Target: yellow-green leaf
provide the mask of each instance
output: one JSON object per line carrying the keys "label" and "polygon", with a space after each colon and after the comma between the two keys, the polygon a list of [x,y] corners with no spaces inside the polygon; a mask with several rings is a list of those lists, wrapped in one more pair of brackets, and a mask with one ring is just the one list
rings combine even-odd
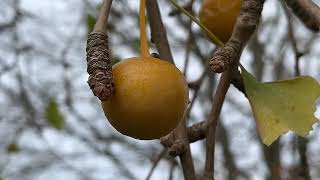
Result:
{"label": "yellow-green leaf", "polygon": [[7,148],[6,147],[8,153],[15,153],[19,152],[20,149],[19,148],[17,144],[16,143],[12,143],[8,145]]}
{"label": "yellow-green leaf", "polygon": [[57,129],[62,129],[64,126],[64,118],[63,116],[59,110],[58,105],[54,100],[51,100],[48,104],[47,108],[46,109],[46,114],[47,122],[52,126]]}
{"label": "yellow-green leaf", "polygon": [[242,75],[244,82],[246,95],[249,100],[262,142],[267,145],[271,144],[281,135],[290,130],[301,136],[307,136],[312,127],[317,121],[314,115],[316,108],[316,101],[320,94],[320,85],[314,78],[307,76],[302,76],[289,80],[277,81],[265,83],[260,83],[248,72],[242,67]]}

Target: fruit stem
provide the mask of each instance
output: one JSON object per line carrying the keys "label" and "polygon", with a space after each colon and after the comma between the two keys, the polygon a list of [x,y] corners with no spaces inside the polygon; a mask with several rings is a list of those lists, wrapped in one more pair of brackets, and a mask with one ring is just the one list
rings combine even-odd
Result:
{"label": "fruit stem", "polygon": [[141,56],[147,57],[151,55],[150,54],[147,39],[145,23],[146,24],[145,12],[145,8],[146,0],[140,0],[140,11],[139,15],[140,21],[140,44]]}
{"label": "fruit stem", "polygon": [[175,1],[174,0],[170,0],[171,3],[180,11],[187,16],[201,28],[206,34],[213,43],[221,47],[225,46],[224,45],[224,43],[218,38],[209,30],[208,29],[205,25],[204,25],[194,16],[182,7]]}

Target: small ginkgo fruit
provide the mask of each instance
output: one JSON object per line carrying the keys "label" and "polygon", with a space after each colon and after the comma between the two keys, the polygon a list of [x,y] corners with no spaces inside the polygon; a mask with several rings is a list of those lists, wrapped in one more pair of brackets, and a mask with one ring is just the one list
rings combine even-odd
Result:
{"label": "small ginkgo fruit", "polygon": [[200,10],[199,15],[200,21],[215,35],[222,41],[224,42],[224,43],[228,41],[232,34],[235,23],[237,18],[240,13],[241,1],[239,0],[204,0],[204,1]]}
{"label": "small ginkgo fruit", "polygon": [[102,101],[102,105],[105,115],[112,126],[122,134],[138,139],[148,140],[157,139],[165,135],[174,130],[182,119],[188,103],[188,88],[187,83],[182,73],[172,64],[166,61],[159,59],[150,56],[145,30],[145,0],[140,0],[140,28],[141,50],[141,56],[126,59],[114,65],[112,71],[114,80],[115,90],[107,101]]}
{"label": "small ginkgo fruit", "polygon": [[113,72],[115,87],[115,92],[108,101],[103,101],[102,104],[105,114],[111,125],[121,133],[137,139],[157,139],[167,134],[175,128],[182,118],[188,102],[188,93],[187,84],[184,77],[176,67],[168,62],[151,57],[137,57],[124,60],[114,66],[112,72]]}

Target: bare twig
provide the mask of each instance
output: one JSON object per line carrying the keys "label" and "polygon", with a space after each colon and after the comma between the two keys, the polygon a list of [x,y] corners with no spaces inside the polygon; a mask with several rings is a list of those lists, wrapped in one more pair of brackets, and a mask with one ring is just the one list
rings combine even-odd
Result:
{"label": "bare twig", "polygon": [[164,25],[162,20],[161,15],[159,8],[158,3],[153,1],[154,0],[147,0],[146,3],[148,17],[151,31],[151,37],[153,42],[155,42],[158,51],[161,59],[168,61],[174,64],[173,58],[171,52]]}
{"label": "bare twig", "polygon": [[299,63],[299,59],[303,54],[298,50],[296,38],[295,39],[294,33],[292,21],[292,19],[286,6],[284,2],[285,1],[281,1],[282,6],[284,10],[285,14],[287,18],[288,24],[288,34],[290,42],[291,43],[294,54],[295,62],[295,76],[299,76],[300,74]]}
{"label": "bare twig", "polygon": [[154,161],[154,162],[146,178],[146,180],[150,180],[151,177],[155,169],[161,160],[166,154],[167,153],[167,149],[163,149],[159,154]]}
{"label": "bare twig", "polygon": [[190,58],[190,54],[192,46],[192,35],[191,37],[192,31],[192,22],[193,21],[189,20],[188,29],[188,33],[187,37],[188,37],[186,41],[185,55],[185,59],[184,63],[185,61],[183,72],[184,76],[186,76],[188,68]]}
{"label": "bare twig", "polygon": [[174,171],[177,165],[177,163],[173,160],[172,159],[169,169],[169,175],[168,180],[173,180],[174,176]]}
{"label": "bare twig", "polygon": [[206,149],[206,154],[205,171],[203,179],[206,180],[210,180],[214,179],[213,173],[214,171],[214,166],[215,138],[215,134],[216,128],[224,100],[230,84],[232,78],[232,74],[228,71],[224,73],[223,73],[218,85],[216,92],[213,99],[213,103],[208,122],[208,127],[206,137],[207,148]]}
{"label": "bare twig", "polygon": [[111,8],[111,7],[113,0],[104,0],[98,17],[95,25],[93,31],[96,32],[100,32],[107,33],[107,24]]}

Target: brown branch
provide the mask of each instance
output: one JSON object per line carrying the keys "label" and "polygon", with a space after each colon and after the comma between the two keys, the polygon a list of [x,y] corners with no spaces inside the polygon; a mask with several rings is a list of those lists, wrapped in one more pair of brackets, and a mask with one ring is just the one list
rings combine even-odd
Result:
{"label": "brown branch", "polygon": [[190,54],[192,47],[193,43],[192,45],[192,35],[191,37],[192,31],[192,20],[189,20],[188,25],[188,33],[187,37],[188,37],[185,43],[186,48],[185,53],[185,59],[184,63],[185,62],[183,71],[183,75],[186,76],[189,64],[190,58]]}
{"label": "brown branch", "polygon": [[[151,35],[154,42],[155,42],[161,58],[167,60],[172,63],[174,62],[172,56],[167,38],[165,29],[162,21],[160,12],[159,7],[157,1],[151,0],[147,0],[147,11],[151,29]],[[186,180],[195,180],[196,178],[190,147],[187,135],[185,116],[177,127],[172,133],[174,133],[175,141],[173,146],[177,145],[179,147],[184,147],[181,149],[175,149],[179,151],[175,152],[179,154],[181,165],[183,170],[184,176]],[[182,146],[178,145],[182,144]]]}
{"label": "brown branch", "polygon": [[[188,30],[187,39],[185,43],[186,48],[185,53],[185,59],[184,63],[185,61],[183,72],[184,76],[186,76],[189,64],[190,58],[190,53],[192,49],[193,43],[192,44],[193,39],[192,34],[193,34],[192,29],[192,20],[190,19],[188,23],[188,28],[187,28]],[[191,14],[193,14],[192,10],[193,6],[194,0],[191,0],[188,4],[189,9],[190,7]]]}
{"label": "brown branch", "polygon": [[148,17],[151,31],[151,38],[153,42],[155,42],[158,51],[160,55],[160,59],[162,59],[171,62],[173,65],[174,63],[172,55],[167,37],[166,32],[161,16],[160,10],[157,2],[153,2],[152,0],[147,0],[146,3]]}
{"label": "brown branch", "polygon": [[319,31],[320,21],[320,8],[311,0],[285,0],[286,4],[291,8],[293,12],[301,21],[303,23],[311,30],[315,32],[317,32]]}
{"label": "brown branch", "polygon": [[239,62],[240,56],[244,47],[256,29],[259,24],[261,14],[263,6],[264,0],[243,0],[242,2],[240,14],[235,25],[233,33],[230,39],[226,44],[226,45],[218,50],[210,61],[210,65],[211,69],[215,72],[224,72],[221,77],[215,95],[214,95],[212,108],[210,114],[207,136],[206,156],[205,169],[203,180],[210,180],[214,179],[214,167],[215,133],[218,121],[219,116],[221,111],[224,100],[232,79],[232,75]]}
{"label": "brown branch", "polygon": [[[187,128],[187,135],[190,143],[191,143],[204,139],[206,136],[208,124],[208,121],[202,121],[199,123],[197,123],[193,125],[192,126]],[[166,147],[171,148],[174,143],[175,139],[173,135],[174,134],[170,134],[162,138],[161,139],[161,143]]]}
{"label": "brown branch", "polygon": [[214,166],[215,138],[215,132],[218,121],[224,100],[230,84],[232,77],[230,71],[226,71],[228,72],[223,73],[221,78],[220,79],[216,92],[213,98],[213,103],[212,107],[208,121],[209,124],[208,124],[206,136],[207,141],[206,142],[207,146],[206,151],[205,174],[204,172],[203,180],[210,180],[214,179],[214,175],[213,174],[214,170]]}
{"label": "brown branch", "polygon": [[111,8],[111,7],[113,0],[104,0],[102,4],[100,12],[93,30],[95,32],[100,32],[107,33],[107,24]]}
{"label": "brown branch", "polygon": [[87,71],[89,75],[90,75],[88,79],[88,83],[94,95],[98,97],[101,100],[107,100],[109,96],[113,93],[114,89],[114,85],[112,73],[112,68],[108,46],[107,24],[108,18],[110,12],[110,8],[113,0],[104,0],[98,17],[95,25],[93,31],[89,34],[87,42],[87,49],[86,47],[87,55]]}

